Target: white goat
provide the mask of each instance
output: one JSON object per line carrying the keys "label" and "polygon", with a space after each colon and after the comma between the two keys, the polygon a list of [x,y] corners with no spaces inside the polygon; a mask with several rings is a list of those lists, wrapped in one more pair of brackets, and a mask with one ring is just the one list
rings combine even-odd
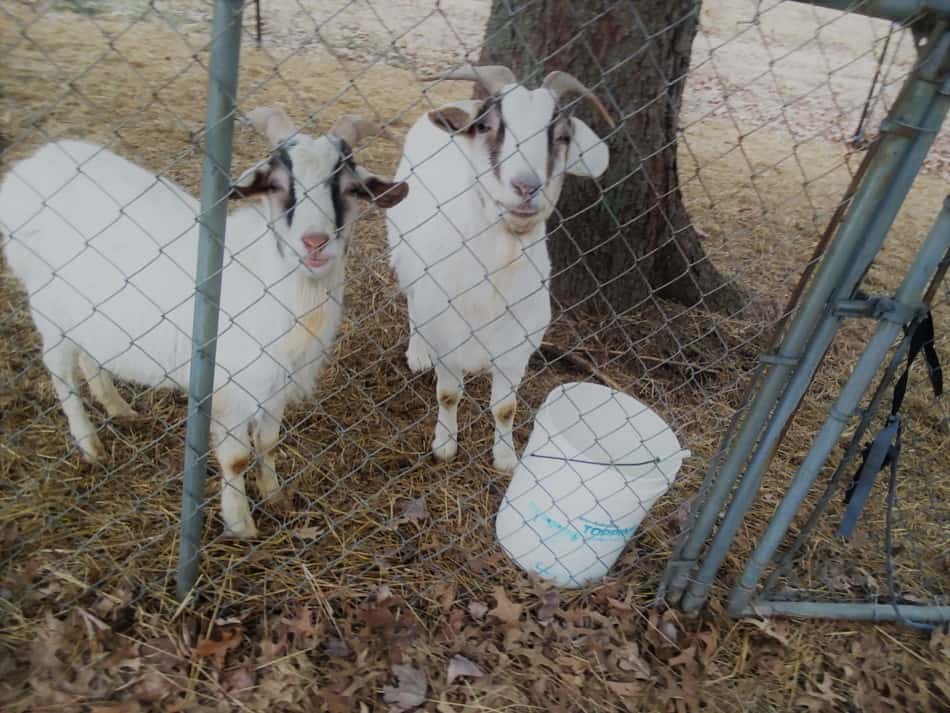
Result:
{"label": "white goat", "polygon": [[[43,357],[71,430],[87,461],[100,461],[105,451],[78,394],[77,367],[110,417],[132,416],[135,412],[116,390],[111,375],[149,386],[188,388],[199,203],[182,189],[95,144],[58,140],[15,165],[0,187],[0,226],[8,237],[4,248],[9,267],[28,291],[31,314],[43,341]],[[246,496],[244,474],[250,463],[252,442],[262,463],[258,486],[264,499],[275,495],[281,486],[273,462],[284,408],[290,400],[311,394],[341,319],[345,252],[358,212],[356,197],[366,198],[385,208],[406,196],[406,184],[388,182],[353,164],[350,147],[374,128],[359,117],[341,117],[328,135],[313,138],[298,132],[282,110],[261,107],[247,117],[271,142],[270,156],[239,178],[230,197],[260,196],[262,206],[241,208],[228,216],[213,404],[212,442],[223,473],[220,507],[227,534],[244,538],[257,535]]]}
{"label": "white goat", "polygon": [[432,447],[436,459],[447,460],[457,453],[457,411],[466,372],[492,371],[491,406],[495,421],[494,466],[501,470],[512,470],[517,460],[512,437],[517,391],[531,354],[540,344],[551,318],[548,282],[551,268],[545,237],[545,223],[559,198],[565,173],[596,178],[606,170],[610,156],[606,145],[585,123],[571,116],[563,103],[568,94],[586,96],[612,126],[612,121],[601,103],[574,76],[553,71],[535,91],[518,84],[510,69],[500,66],[464,67],[441,77],[479,82],[490,96],[483,101],[460,101],[423,115],[408,132],[396,178],[410,185],[409,198],[387,214],[392,265],[409,303],[410,337],[407,359],[412,371],[424,371],[434,363],[437,377],[438,420]]}

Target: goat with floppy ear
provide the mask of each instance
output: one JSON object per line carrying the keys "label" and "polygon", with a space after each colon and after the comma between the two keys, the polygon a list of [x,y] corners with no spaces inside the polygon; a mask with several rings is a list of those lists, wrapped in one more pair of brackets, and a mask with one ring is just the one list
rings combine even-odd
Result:
{"label": "goat with floppy ear", "polygon": [[555,208],[566,174],[596,179],[608,168],[609,152],[606,143],[584,122],[571,115],[571,98],[582,97],[592,104],[610,127],[614,124],[603,104],[578,80],[565,72],[550,72],[536,90],[521,85],[507,66],[465,66],[437,78],[477,82],[487,96],[483,99],[456,102],[420,116],[407,135],[396,178],[410,185],[409,197],[388,213],[390,259],[409,304],[410,336],[407,358],[411,370],[424,370],[435,364],[439,413],[432,450],[438,459],[452,458],[457,450],[457,410],[465,372],[492,371],[491,407],[495,418],[494,465],[509,471],[517,461],[511,434],[518,388],[530,356],[540,344],[551,317],[548,283],[551,269],[546,243],[546,222]]}
{"label": "goat with floppy ear", "polygon": [[[79,396],[78,370],[111,417],[134,414],[112,383],[112,375],[144,385],[188,389],[199,203],[182,189],[96,144],[59,140],[13,166],[0,187],[0,225],[8,237],[3,247],[9,267],[28,292],[32,316],[43,341],[43,358],[76,442],[87,460],[99,461],[107,454]],[[314,137],[298,132],[282,109],[262,108],[248,113],[248,122],[269,140],[270,155],[234,183],[232,198],[255,197],[261,202],[231,211],[227,221],[212,419],[212,440],[222,473],[221,514],[227,534],[247,538],[257,533],[244,485],[254,446],[260,463],[258,490],[265,499],[276,496],[281,486],[274,459],[284,409],[289,402],[312,395],[341,321],[346,246],[359,213],[358,197],[389,208],[407,196],[407,184],[382,179],[354,163],[351,146],[377,132],[371,123],[356,117],[342,117],[326,135]]]}

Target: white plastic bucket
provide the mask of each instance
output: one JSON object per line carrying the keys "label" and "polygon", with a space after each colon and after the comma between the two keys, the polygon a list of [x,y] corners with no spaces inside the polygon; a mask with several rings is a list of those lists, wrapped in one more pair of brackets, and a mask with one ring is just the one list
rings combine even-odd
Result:
{"label": "white plastic bucket", "polygon": [[615,562],[651,506],[668,489],[689,452],[681,447],[671,428],[653,410],[628,395],[597,384],[579,382],[560,385],[549,394],[536,416],[534,429],[504,497],[496,519],[496,536],[508,556],[523,568],[551,580],[561,587],[580,587],[603,577]]}

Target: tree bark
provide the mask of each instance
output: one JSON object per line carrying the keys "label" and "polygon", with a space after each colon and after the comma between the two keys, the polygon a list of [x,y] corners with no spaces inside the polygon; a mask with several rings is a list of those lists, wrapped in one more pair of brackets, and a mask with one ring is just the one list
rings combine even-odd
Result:
{"label": "tree bark", "polygon": [[[654,294],[688,305],[700,304],[710,310],[733,312],[744,304],[745,294],[710,263],[683,204],[677,174],[677,121],[700,11],[700,0],[651,0],[633,3],[614,0],[494,0],[479,63],[509,65],[527,86],[535,86],[547,72],[560,68],[576,76],[602,98],[619,124],[610,134],[611,166],[600,180],[572,178],[567,181],[552,223],[549,241],[553,265],[552,291],[561,308],[573,307],[588,312],[618,314],[641,305]],[[576,113],[603,137],[610,131],[603,121],[580,103]]]}

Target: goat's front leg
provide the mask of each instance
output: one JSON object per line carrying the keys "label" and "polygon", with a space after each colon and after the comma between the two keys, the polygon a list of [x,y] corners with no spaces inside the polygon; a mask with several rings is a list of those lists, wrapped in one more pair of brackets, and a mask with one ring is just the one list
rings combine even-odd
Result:
{"label": "goat's front leg", "polygon": [[512,471],[517,463],[518,459],[513,440],[513,426],[517,405],[517,388],[523,374],[524,368],[508,368],[495,365],[492,370],[491,410],[494,417],[495,427],[493,452],[494,468],[504,471]]}
{"label": "goat's front leg", "polygon": [[463,392],[463,376],[462,371],[447,367],[441,362],[435,366],[437,378],[437,397],[439,406],[438,417],[432,449],[435,458],[440,461],[450,460],[456,455],[458,448],[457,438],[458,434],[457,414],[459,402]]}
{"label": "goat's front leg", "polygon": [[265,501],[276,497],[281,489],[281,483],[276,471],[274,451],[279,442],[279,431],[283,413],[265,413],[259,418],[255,432],[255,446],[259,460],[260,469],[257,481],[257,486],[261,496]]}
{"label": "goat's front leg", "polygon": [[229,428],[215,417],[213,425],[213,434],[215,445],[215,454],[222,470],[221,503],[221,516],[224,522],[226,535],[242,539],[255,538],[258,533],[250,509],[245,487],[245,473],[251,462],[250,440],[246,421]]}

